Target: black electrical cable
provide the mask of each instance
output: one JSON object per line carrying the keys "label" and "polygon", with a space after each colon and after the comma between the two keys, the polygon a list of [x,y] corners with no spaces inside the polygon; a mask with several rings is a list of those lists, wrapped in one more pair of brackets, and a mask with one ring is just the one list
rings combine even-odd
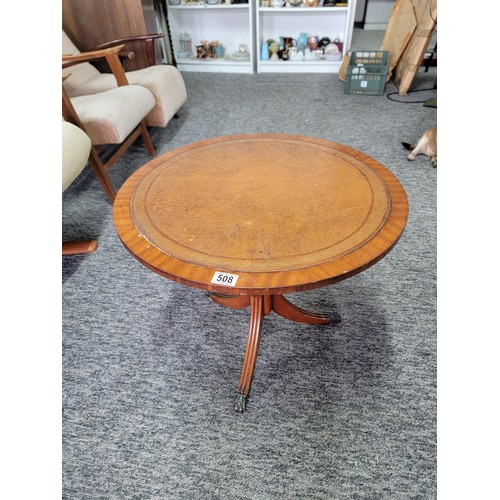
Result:
{"label": "black electrical cable", "polygon": [[[392,99],[390,96],[400,93],[397,91],[389,93],[385,96],[390,100],[394,102],[403,103],[424,103],[429,99],[426,99],[422,101],[409,101]],[[435,85],[433,88],[418,89],[407,92],[410,93],[427,91],[431,91],[436,89]]]}

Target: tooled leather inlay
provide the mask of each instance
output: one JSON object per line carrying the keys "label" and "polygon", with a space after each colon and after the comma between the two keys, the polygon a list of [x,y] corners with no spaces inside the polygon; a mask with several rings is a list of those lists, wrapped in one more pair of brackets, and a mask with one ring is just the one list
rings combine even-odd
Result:
{"label": "tooled leather inlay", "polygon": [[170,157],[147,173],[140,181],[131,200],[131,214],[135,225],[143,237],[160,250],[179,259],[206,267],[234,271],[273,272],[304,268],[333,260],[360,248],[376,235],[387,219],[390,207],[390,195],[382,179],[371,169],[355,157],[327,145],[295,139],[277,141],[266,138],[245,138],[205,144]]}

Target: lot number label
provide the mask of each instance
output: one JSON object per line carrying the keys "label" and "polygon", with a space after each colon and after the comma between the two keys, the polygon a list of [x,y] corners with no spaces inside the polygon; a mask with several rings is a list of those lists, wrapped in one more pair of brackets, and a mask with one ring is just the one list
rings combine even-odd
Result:
{"label": "lot number label", "polygon": [[211,281],[211,283],[221,285],[230,286],[234,287],[236,284],[239,275],[221,272],[215,272],[215,273]]}

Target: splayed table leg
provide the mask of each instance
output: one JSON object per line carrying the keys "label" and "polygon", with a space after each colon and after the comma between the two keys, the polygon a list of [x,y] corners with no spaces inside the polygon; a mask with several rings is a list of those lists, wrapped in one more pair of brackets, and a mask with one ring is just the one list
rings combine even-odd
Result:
{"label": "splayed table leg", "polygon": [[294,305],[290,302],[282,295],[272,295],[272,310],[277,314],[292,321],[310,324],[329,324],[333,319],[329,316],[324,314],[306,310]]}
{"label": "splayed table leg", "polygon": [[245,355],[238,390],[237,400],[235,404],[235,411],[244,412],[246,408],[246,403],[249,393],[256,361],[260,335],[262,327],[263,317],[268,315],[273,311],[277,314],[291,321],[309,324],[323,325],[331,322],[336,323],[340,322],[340,318],[337,314],[332,316],[303,309],[291,303],[282,294],[268,295],[247,295],[227,294],[213,292],[209,295],[213,301],[221,305],[234,309],[242,309],[250,306],[251,311],[250,318],[250,324]]}
{"label": "splayed table leg", "polygon": [[264,302],[264,296],[255,295],[250,297],[250,306],[251,310],[250,319],[250,324],[244,361],[238,389],[238,394],[235,406],[235,410],[239,412],[245,411],[246,407],[246,400],[248,396],[253,375],[256,360],[264,310],[263,308]]}

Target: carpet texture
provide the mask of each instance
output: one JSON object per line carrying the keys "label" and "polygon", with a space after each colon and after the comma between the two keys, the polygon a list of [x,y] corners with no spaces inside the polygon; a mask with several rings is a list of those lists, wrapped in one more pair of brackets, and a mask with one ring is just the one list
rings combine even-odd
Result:
{"label": "carpet texture", "polygon": [[[246,343],[250,311],[226,309],[212,302],[205,292],[180,285],[152,273],[133,258],[121,244],[114,229],[111,205],[88,167],[63,196],[63,240],[96,237],[100,246],[95,254],[62,258],[63,492],[64,499],[227,499],[258,500],[291,499],[436,499],[436,171],[423,156],[410,163],[401,142],[415,142],[436,120],[436,110],[416,103],[396,103],[383,96],[344,96],[343,83],[333,74],[261,74],[253,75],[186,73],[188,101],[166,128],[151,130],[159,154],[202,139],[230,134],[267,132],[297,134],[331,140],[360,150],[387,166],[398,177],[408,194],[410,210],[407,227],[399,243],[382,261],[357,276],[332,286],[287,296],[296,305],[325,312],[337,311],[343,319],[339,325],[311,326],[290,322],[273,314],[265,318],[247,411],[241,415],[232,410]],[[150,158],[139,140],[109,172],[116,188]],[[418,73],[414,88],[432,88],[436,73]],[[418,94],[423,100],[437,96],[435,90]],[[386,93],[397,89],[389,82]]]}

